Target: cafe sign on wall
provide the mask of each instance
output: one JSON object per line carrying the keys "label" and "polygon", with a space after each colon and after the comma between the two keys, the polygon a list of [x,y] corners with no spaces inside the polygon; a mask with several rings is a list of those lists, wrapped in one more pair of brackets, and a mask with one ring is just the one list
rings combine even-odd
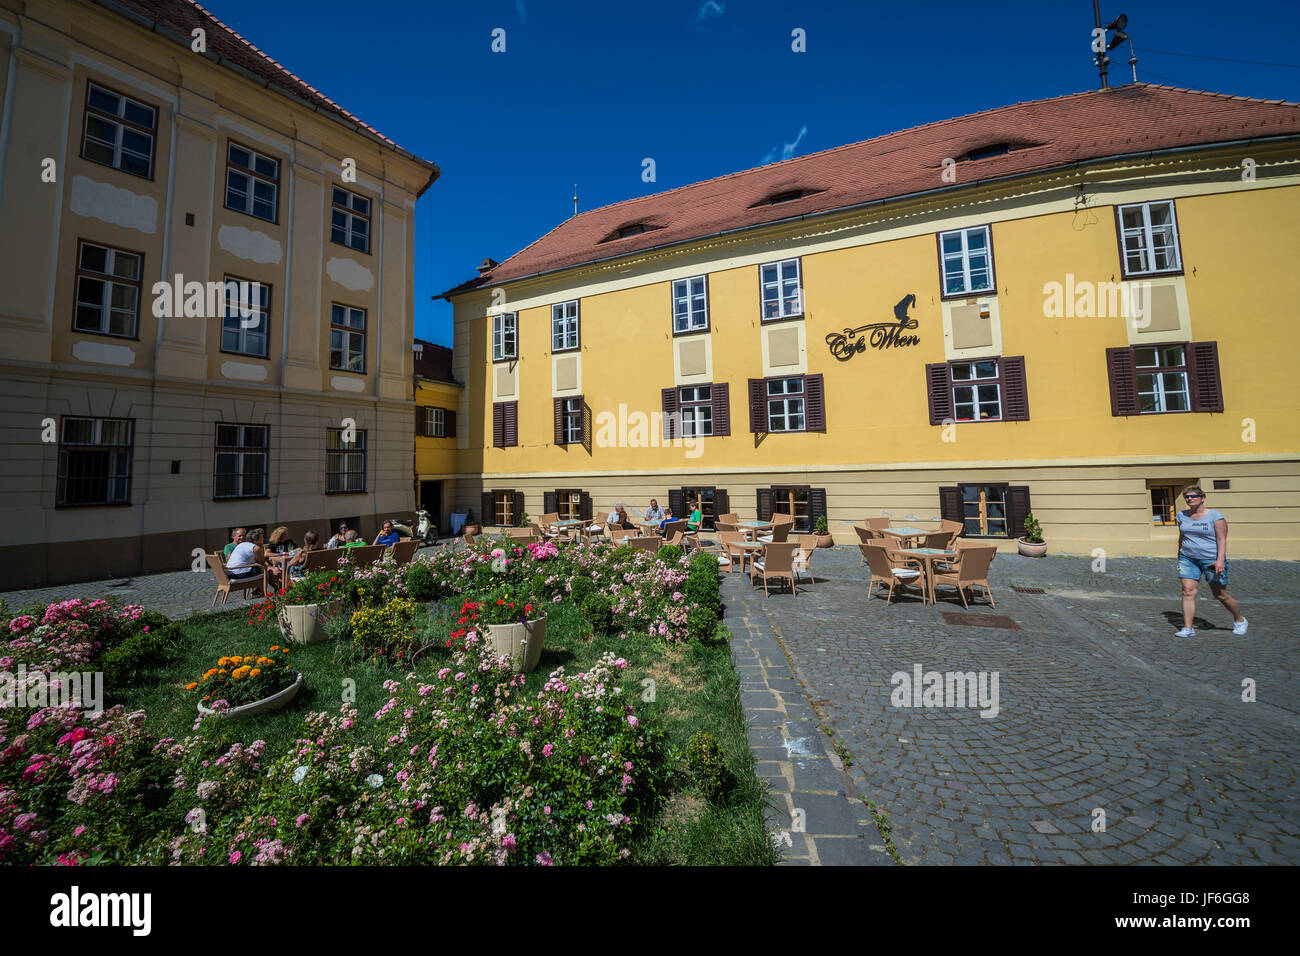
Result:
{"label": "cafe sign on wall", "polygon": [[918,327],[918,321],[907,314],[908,308],[915,305],[916,298],[914,294],[909,294],[894,306],[895,321],[868,324],[826,335],[826,341],[833,357],[845,362],[870,347],[879,350],[914,346],[919,343],[919,336],[906,333]]}

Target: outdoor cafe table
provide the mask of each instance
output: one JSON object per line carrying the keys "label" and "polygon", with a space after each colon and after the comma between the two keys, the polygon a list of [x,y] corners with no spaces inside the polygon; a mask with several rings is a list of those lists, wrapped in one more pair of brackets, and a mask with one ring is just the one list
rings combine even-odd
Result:
{"label": "outdoor cafe table", "polygon": [[552,523],[561,533],[568,533],[579,530],[588,523],[581,519],[564,519]]}
{"label": "outdoor cafe table", "polygon": [[890,527],[882,529],[883,533],[891,535],[901,539],[903,544],[911,543],[915,539],[935,532],[932,530],[923,530],[908,526]]}
{"label": "outdoor cafe table", "polygon": [[752,573],[752,563],[755,553],[761,552],[765,545],[759,542],[733,542],[728,547],[729,554],[734,549],[739,550],[740,554],[742,574],[745,572],[745,559],[749,558]]}
{"label": "outdoor cafe table", "polygon": [[632,523],[644,531],[646,535],[657,536],[660,530],[660,521],[633,521]]}
{"label": "outdoor cafe table", "polygon": [[916,557],[922,560],[924,567],[924,574],[926,583],[925,590],[928,596],[929,603],[935,603],[934,578],[935,570],[934,565],[936,561],[956,558],[959,552],[928,548],[917,548],[915,549],[902,549],[897,553]]}
{"label": "outdoor cafe table", "polygon": [[756,521],[741,521],[735,526],[740,530],[750,536],[751,539],[756,536],[759,531],[773,529],[774,525],[772,522]]}

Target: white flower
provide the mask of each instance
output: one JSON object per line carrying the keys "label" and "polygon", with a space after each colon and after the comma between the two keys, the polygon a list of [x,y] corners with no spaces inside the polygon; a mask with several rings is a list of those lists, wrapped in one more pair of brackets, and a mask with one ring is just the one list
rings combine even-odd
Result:
{"label": "white flower", "polygon": [[383,785],[384,779],[380,774],[374,773],[367,777],[366,781],[369,786],[373,788],[378,788]]}
{"label": "white flower", "polygon": [[300,784],[307,775],[310,769],[307,766],[303,765],[296,768],[292,777],[294,784]]}
{"label": "white flower", "polygon": [[507,562],[505,558],[497,558],[492,563],[492,570],[497,573],[505,573],[507,566]]}

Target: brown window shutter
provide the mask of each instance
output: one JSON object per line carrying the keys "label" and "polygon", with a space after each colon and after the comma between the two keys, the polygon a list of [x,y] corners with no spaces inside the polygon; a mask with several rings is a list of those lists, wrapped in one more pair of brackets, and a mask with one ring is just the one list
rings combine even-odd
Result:
{"label": "brown window shutter", "polygon": [[766,433],[768,429],[768,423],[765,379],[748,379],[750,432],[755,433]]}
{"label": "brown window shutter", "polygon": [[563,413],[563,406],[564,400],[561,398],[553,398],[554,432],[553,436],[554,444],[559,445],[565,444],[565,439]]}
{"label": "brown window shutter", "polygon": [[579,444],[586,444],[584,408],[586,408],[583,394],[574,397],[578,404],[578,420]]}
{"label": "brown window shutter", "polygon": [[669,510],[675,519],[689,517],[689,513],[686,509],[686,503],[684,489],[669,489],[668,499]]}
{"label": "brown window shutter", "polygon": [[1024,520],[1031,510],[1029,488],[1025,486],[1008,486],[1007,493],[1008,537],[1017,538],[1025,535]]}
{"label": "brown window shutter", "polygon": [[582,406],[582,443],[585,450],[589,455],[592,453],[593,429],[593,417],[590,405],[586,403],[584,398]]}
{"label": "brown window shutter", "polygon": [[504,447],[505,443],[504,435],[505,407],[504,403],[493,403],[493,447]]}
{"label": "brown window shutter", "polygon": [[481,497],[481,504],[480,525],[484,526],[495,523],[495,505],[493,492],[489,491],[483,491]]}
{"label": "brown window shutter", "polygon": [[818,517],[827,516],[827,498],[825,488],[810,488],[808,494],[809,516],[809,528],[810,532],[815,528]]}
{"label": "brown window shutter", "polygon": [[511,516],[513,524],[518,525],[521,517],[525,512],[525,497],[523,492],[519,491],[513,491],[513,511]]}
{"label": "brown window shutter", "polygon": [[444,437],[448,438],[452,438],[456,437],[456,411],[452,409],[446,409],[444,412]]}
{"label": "brown window shutter", "polygon": [[1003,393],[1002,417],[1004,421],[1028,421],[1029,417],[1025,363],[1024,356],[1011,356],[1000,359]]}
{"label": "brown window shutter", "polygon": [[558,511],[558,491],[544,492],[543,513],[553,513]]}
{"label": "brown window shutter", "polygon": [[1189,390],[1191,394],[1191,408],[1193,412],[1224,412],[1224,406],[1217,343],[1216,341],[1188,343],[1187,358],[1189,373]]}
{"label": "brown window shutter", "polygon": [[804,380],[805,400],[805,431],[825,431],[826,427],[823,374],[819,373],[806,375]]}
{"label": "brown window shutter", "polygon": [[592,500],[590,494],[586,492],[580,492],[579,517],[585,521],[591,521],[593,517],[592,510]]}
{"label": "brown window shutter", "polygon": [[680,431],[678,414],[679,410],[679,392],[675,386],[661,389],[662,401],[662,411],[663,415],[662,426],[664,439],[672,439],[678,437]]}
{"label": "brown window shutter", "polygon": [[960,490],[957,486],[939,487],[940,499],[940,515],[943,520],[962,522],[963,518]]}
{"label": "brown window shutter", "polygon": [[926,364],[926,375],[930,421],[930,425],[941,425],[954,419],[949,366],[946,362]]}
{"label": "brown window shutter", "polygon": [[517,446],[518,442],[517,412],[518,402],[505,403],[504,426],[504,445],[509,446]]}
{"label": "brown window shutter", "polygon": [[771,488],[759,488],[756,492],[756,520],[761,521],[770,521],[773,510],[773,494]]}
{"label": "brown window shutter", "polygon": [[415,418],[415,433],[416,437],[425,437],[425,430],[424,425],[425,417],[423,408],[417,406]]}
{"label": "brown window shutter", "polygon": [[1121,348],[1108,348],[1106,352],[1107,368],[1110,392],[1112,416],[1125,416],[1138,414],[1138,406],[1136,384],[1136,370],[1132,347]]}
{"label": "brown window shutter", "polygon": [[729,388],[727,383],[714,383],[712,387],[712,419],[714,436],[730,436],[730,419]]}
{"label": "brown window shutter", "polygon": [[714,498],[714,507],[715,517],[721,515],[730,513],[729,498],[725,489],[715,489]]}

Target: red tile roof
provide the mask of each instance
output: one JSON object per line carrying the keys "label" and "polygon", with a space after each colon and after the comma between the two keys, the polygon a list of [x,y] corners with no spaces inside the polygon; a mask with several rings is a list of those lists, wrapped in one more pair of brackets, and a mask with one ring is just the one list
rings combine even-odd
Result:
{"label": "red tile roof", "polygon": [[[1091,159],[1258,138],[1300,134],[1300,104],[1277,100],[1270,101],[1139,83],[1012,105],[929,124],[579,213],[482,275],[448,291],[446,295],[719,233],[926,191],[951,190],[979,181],[1049,169]],[[1010,151],[987,158],[962,159],[997,143],[1011,146]],[[944,159],[956,160],[956,184],[942,181]],[[646,232],[618,240],[619,228],[644,223]],[[798,199],[772,204],[772,196],[799,190],[809,193]]]}
{"label": "red tile roof", "polygon": [[191,0],[91,0],[99,5],[141,23],[141,25],[190,47],[194,28],[204,28],[208,57],[246,74],[257,82],[277,88],[321,110],[368,137],[402,154],[431,171],[430,186],[440,173],[435,163],[417,157],[354,115],[294,74],[221,21],[207,9]]}

